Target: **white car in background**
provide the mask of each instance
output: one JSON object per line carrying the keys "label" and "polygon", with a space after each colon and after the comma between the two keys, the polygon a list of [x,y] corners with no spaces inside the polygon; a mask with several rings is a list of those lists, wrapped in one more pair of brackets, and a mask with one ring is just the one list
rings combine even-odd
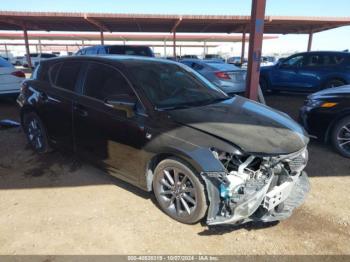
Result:
{"label": "white car in background", "polygon": [[[43,60],[47,59],[56,57],[58,56],[54,54],[44,53],[32,53],[30,54],[32,67],[34,67],[42,60]],[[27,55],[24,55],[22,63],[23,67],[28,67]]]}
{"label": "white car in background", "polygon": [[20,92],[21,83],[25,78],[25,74],[21,71],[16,69],[11,63],[6,60],[2,58],[0,58],[0,95],[5,95],[16,94]]}

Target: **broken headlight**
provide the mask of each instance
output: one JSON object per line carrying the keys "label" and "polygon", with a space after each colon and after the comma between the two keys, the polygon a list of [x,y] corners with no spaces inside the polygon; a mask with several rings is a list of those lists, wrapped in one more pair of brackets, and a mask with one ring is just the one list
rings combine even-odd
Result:
{"label": "broken headlight", "polygon": [[308,160],[308,151],[306,148],[302,150],[295,154],[290,155],[290,156],[285,159],[285,162],[287,162],[289,168],[292,173],[294,174],[302,172],[305,167],[306,167]]}

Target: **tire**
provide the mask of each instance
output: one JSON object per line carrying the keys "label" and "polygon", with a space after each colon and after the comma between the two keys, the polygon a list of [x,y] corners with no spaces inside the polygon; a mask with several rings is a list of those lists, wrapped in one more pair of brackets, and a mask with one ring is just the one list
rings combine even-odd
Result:
{"label": "tire", "polygon": [[330,88],[341,86],[345,85],[345,82],[341,80],[337,79],[333,79],[328,81],[324,84],[324,87],[325,89]]}
{"label": "tire", "polygon": [[338,121],[335,125],[332,131],[331,138],[332,143],[337,152],[341,154],[341,155],[345,157],[350,158],[350,116],[348,116]]}
{"label": "tire", "polygon": [[24,113],[23,118],[23,128],[27,138],[28,142],[34,151],[41,154],[46,153],[51,151],[51,147],[49,145],[47,133],[45,128],[41,120],[37,114],[33,112],[27,112],[29,113]]}
{"label": "tire", "polygon": [[[205,187],[191,167],[182,161],[174,158],[175,159],[166,159],[160,162],[155,169],[153,181],[153,191],[158,203],[159,203],[161,209],[172,218],[180,222],[187,224],[192,224],[197,222],[204,217],[208,207],[206,198]],[[177,184],[177,188],[173,186]]]}

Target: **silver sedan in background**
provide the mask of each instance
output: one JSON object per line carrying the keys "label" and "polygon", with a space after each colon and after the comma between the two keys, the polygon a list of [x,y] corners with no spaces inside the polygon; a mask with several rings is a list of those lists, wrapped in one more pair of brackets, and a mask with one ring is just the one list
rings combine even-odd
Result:
{"label": "silver sedan in background", "polygon": [[192,68],[221,89],[221,90],[231,96],[235,94],[243,95],[245,91],[246,71],[239,68],[235,66],[230,64],[226,64],[218,60],[208,60],[188,59],[179,60],[180,62]]}

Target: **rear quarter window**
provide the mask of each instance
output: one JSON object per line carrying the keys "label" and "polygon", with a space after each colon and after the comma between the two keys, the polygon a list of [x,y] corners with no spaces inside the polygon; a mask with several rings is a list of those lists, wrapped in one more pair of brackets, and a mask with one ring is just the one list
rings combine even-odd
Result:
{"label": "rear quarter window", "polygon": [[[70,61],[68,62],[63,62],[59,69],[57,67],[58,73],[58,74],[54,83],[58,87],[72,91],[74,90],[82,65],[81,62],[74,61]],[[52,77],[54,77],[55,72],[52,72]]]}

